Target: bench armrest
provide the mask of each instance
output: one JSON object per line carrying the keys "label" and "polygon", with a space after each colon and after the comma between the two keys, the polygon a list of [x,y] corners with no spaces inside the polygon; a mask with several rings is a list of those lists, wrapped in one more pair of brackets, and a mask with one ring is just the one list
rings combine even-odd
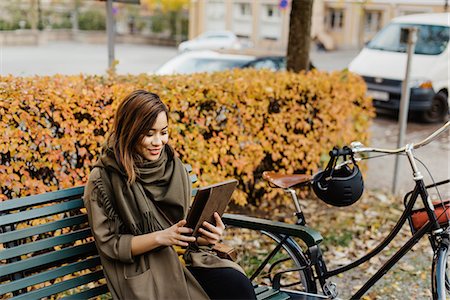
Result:
{"label": "bench armrest", "polygon": [[223,222],[227,225],[255,230],[260,230],[267,231],[273,233],[279,234],[283,234],[294,237],[297,237],[303,240],[309,248],[310,247],[319,244],[323,239],[320,233],[316,231],[311,228],[305,226],[293,224],[289,224],[281,222],[258,218],[241,215],[231,214],[224,214],[222,217]]}

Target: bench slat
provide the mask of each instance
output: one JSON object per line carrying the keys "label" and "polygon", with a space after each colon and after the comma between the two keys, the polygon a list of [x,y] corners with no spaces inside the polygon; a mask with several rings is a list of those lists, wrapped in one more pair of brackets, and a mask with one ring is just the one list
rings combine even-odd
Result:
{"label": "bench slat", "polygon": [[[108,288],[106,284],[104,284],[94,288],[81,292],[77,294],[72,295],[65,297],[62,298],[64,299],[71,300],[71,299],[75,300],[84,299],[89,299],[99,295],[105,294],[109,292]],[[111,298],[110,296],[108,299]]]}
{"label": "bench slat", "polygon": [[184,167],[189,174],[192,170],[192,166],[189,164],[184,164],[183,163]]}
{"label": "bench slat", "polygon": [[242,215],[224,214],[222,219],[225,224],[234,226],[242,228],[246,228],[256,230],[261,230],[281,234],[286,234],[290,236],[302,238],[308,246],[312,246],[316,245],[322,241],[323,239],[319,232],[316,231],[311,228],[305,226],[293,224],[289,224],[263,219],[245,216]]}
{"label": "bench slat", "polygon": [[92,236],[90,228],[86,228],[81,230],[75,231],[65,234],[49,238],[44,239],[37,241],[20,245],[15,247],[3,249],[0,253],[0,260],[8,259],[29,253],[35,252],[41,250],[47,249],[56,246],[61,245],[72,242]]}
{"label": "bench slat", "polygon": [[21,229],[3,233],[0,236],[0,243],[5,243],[20,239],[25,238],[55,230],[60,229],[71,226],[76,225],[82,224],[87,222],[87,215],[79,215],[68,217],[63,219],[48,223],[28,228]]}
{"label": "bench slat", "polygon": [[196,175],[194,174],[189,176],[191,183],[193,183],[197,182],[198,179]]}
{"label": "bench slat", "polygon": [[257,295],[266,291],[270,288],[266,286],[262,286],[260,285],[258,286],[254,286],[254,290],[256,295]]}
{"label": "bench slat", "polygon": [[72,263],[68,265],[36,274],[0,285],[0,295],[1,295],[27,287],[31,286],[60,277],[79,271],[86,269],[95,267],[100,265],[100,258],[97,256],[90,258],[83,261]]}
{"label": "bench slat", "polygon": [[286,294],[278,290],[276,290],[271,288],[259,294],[257,294],[257,300],[269,299],[272,300],[283,300],[290,299],[289,295]]}
{"label": "bench slat", "polygon": [[81,199],[77,199],[66,202],[44,207],[40,208],[37,208],[16,213],[0,216],[0,226],[6,225],[43,217],[71,210],[76,208],[80,208],[84,207],[83,201]]}
{"label": "bench slat", "polygon": [[281,291],[278,291],[278,293],[270,295],[269,297],[263,299],[272,300],[287,300],[292,298],[287,294]]}
{"label": "bench slat", "polygon": [[82,197],[84,190],[84,186],[80,186],[78,187],[70,188],[42,194],[13,199],[4,201],[0,207],[0,212],[8,211],[10,210],[24,208],[54,201],[59,200],[75,197]]}
{"label": "bench slat", "polygon": [[99,270],[82,276],[77,277],[61,282],[33,291],[11,298],[12,299],[39,299],[68,290],[75,287],[86,284],[90,282],[96,281],[103,278],[103,271]]}
{"label": "bench slat", "polygon": [[3,276],[26,270],[31,269],[37,266],[48,264],[54,262],[63,261],[70,257],[79,256],[82,254],[97,253],[97,250],[93,241],[85,244],[71,247],[60,250],[47,253],[24,260],[19,261],[0,266],[0,274]]}
{"label": "bench slat", "polygon": [[282,289],[282,291],[289,295],[290,299],[303,300],[312,300],[331,299],[324,295],[304,292],[298,291],[285,289]]}

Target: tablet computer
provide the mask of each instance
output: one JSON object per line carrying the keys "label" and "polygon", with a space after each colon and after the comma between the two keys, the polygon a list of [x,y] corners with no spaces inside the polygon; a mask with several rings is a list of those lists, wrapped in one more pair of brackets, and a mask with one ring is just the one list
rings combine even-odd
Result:
{"label": "tablet computer", "polygon": [[238,183],[238,181],[234,179],[199,188],[186,218],[187,222],[185,226],[193,229],[194,230],[192,234],[194,236],[198,235],[198,229],[202,227],[202,223],[205,221],[215,225],[214,212],[217,212],[221,217],[224,212]]}

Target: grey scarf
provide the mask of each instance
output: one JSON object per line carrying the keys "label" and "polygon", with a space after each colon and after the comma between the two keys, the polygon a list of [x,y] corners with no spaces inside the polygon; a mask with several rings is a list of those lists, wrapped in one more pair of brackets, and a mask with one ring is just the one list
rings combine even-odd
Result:
{"label": "grey scarf", "polygon": [[[106,149],[100,159],[93,167],[100,167],[105,174],[101,177],[107,182],[97,185],[101,187],[106,185],[106,189],[102,189],[104,194],[108,191],[112,191],[112,195],[105,195],[102,200],[107,215],[113,218],[121,232],[139,235],[167,228],[184,218],[190,203],[191,187],[188,174],[179,158],[175,156],[170,146],[166,145],[159,158],[153,161],[143,160],[137,163],[137,180],[130,184],[124,171],[119,165],[111,148]],[[118,219],[113,215],[118,214]]]}

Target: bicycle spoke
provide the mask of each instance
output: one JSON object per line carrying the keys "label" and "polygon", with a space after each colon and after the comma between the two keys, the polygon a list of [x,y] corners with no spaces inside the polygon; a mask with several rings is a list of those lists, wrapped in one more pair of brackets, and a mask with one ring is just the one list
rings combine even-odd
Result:
{"label": "bicycle spoke", "polygon": [[276,274],[281,273],[280,287],[288,287],[293,290],[308,291],[309,287],[305,277],[311,275],[304,275],[309,269],[305,270],[305,263],[298,253],[284,243],[280,243],[284,237],[276,236],[268,236],[264,234],[259,234],[257,241],[254,241],[255,247],[251,247],[246,249],[239,249],[244,253],[239,263],[243,267],[247,274],[257,274],[252,279],[255,284],[271,285]]}

